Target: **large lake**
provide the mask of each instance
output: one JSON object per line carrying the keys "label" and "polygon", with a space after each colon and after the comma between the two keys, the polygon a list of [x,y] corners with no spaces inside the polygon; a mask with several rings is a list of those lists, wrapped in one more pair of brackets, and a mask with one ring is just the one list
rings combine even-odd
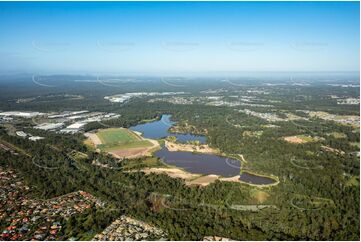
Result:
{"label": "large lake", "polygon": [[168,136],[173,136],[177,137],[177,141],[183,143],[187,142],[188,141],[193,141],[197,140],[202,144],[206,143],[206,137],[204,136],[198,135],[186,134],[170,133],[168,130],[171,126],[175,124],[175,122],[170,121],[171,115],[162,115],[161,119],[158,121],[151,122],[137,125],[129,128],[134,131],[141,132],[143,136],[144,137],[153,139],[157,139],[164,138]]}
{"label": "large lake", "polygon": [[156,152],[155,151],[155,156],[160,158],[167,164],[179,167],[183,169],[192,173],[207,174],[213,174],[222,176],[226,177],[230,177],[235,176],[240,174],[240,161],[218,156],[210,154],[204,154],[188,152],[184,152],[180,151],[174,152],[168,151],[168,149],[162,146],[162,149]]}
{"label": "large lake", "polygon": [[[178,151],[173,153],[163,146],[161,150],[157,151],[154,155],[162,159],[166,164],[179,167],[191,173],[206,174],[213,174],[228,177],[236,176],[240,174],[240,161],[238,160],[228,158],[209,154],[204,154]],[[170,120],[171,115],[162,115],[161,120],[137,125],[129,128],[134,131],[141,132],[144,138],[158,139],[170,136],[176,136],[178,142],[184,143],[188,141],[193,141],[197,140],[201,143],[206,143],[206,137],[204,136],[188,134],[179,134],[171,133],[167,130],[175,123]],[[240,180],[248,183],[257,184],[270,184],[276,182],[273,179],[244,172],[240,177]]]}

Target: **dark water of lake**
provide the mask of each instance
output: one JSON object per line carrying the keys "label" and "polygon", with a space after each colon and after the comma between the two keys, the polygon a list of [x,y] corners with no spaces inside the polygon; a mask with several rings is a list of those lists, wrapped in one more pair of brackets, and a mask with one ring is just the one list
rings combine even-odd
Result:
{"label": "dark water of lake", "polygon": [[168,149],[162,146],[162,149],[156,152],[155,151],[155,156],[161,158],[166,164],[176,166],[182,168],[187,171],[192,173],[205,174],[213,174],[222,176],[226,177],[230,177],[235,176],[240,174],[240,161],[236,160],[209,154],[203,154],[188,152],[184,152],[180,151],[174,152],[168,151]]}
{"label": "dark water of lake", "polygon": [[262,185],[266,185],[271,184],[276,182],[277,181],[271,178],[260,176],[245,172],[241,172],[243,173],[240,176],[240,180],[244,182],[250,183],[251,184]]}
{"label": "dark water of lake", "polygon": [[[203,154],[188,152],[176,151],[178,152],[172,152],[163,146],[162,149],[154,153],[154,155],[162,159],[167,164],[176,166],[182,168],[187,171],[192,173],[207,174],[213,174],[228,177],[236,176],[240,174],[240,161],[238,160],[218,156],[210,154]],[[197,140],[201,143],[206,143],[206,137],[197,135],[187,134],[176,134],[168,132],[168,130],[175,122],[170,121],[171,115],[162,115],[161,120],[137,125],[130,128],[131,130],[141,132],[143,137],[154,139],[158,139],[170,136],[176,136],[178,142],[184,143],[188,141],[193,141]],[[240,177],[241,181],[257,184],[270,184],[275,182],[273,179],[255,175],[244,172]]]}
{"label": "dark water of lake", "polygon": [[141,132],[143,137],[154,139],[158,139],[167,137],[168,136],[173,136],[177,137],[177,141],[181,143],[185,143],[188,141],[194,141],[198,140],[200,143],[205,144],[206,142],[206,136],[187,134],[180,134],[172,133],[168,132],[168,130],[171,126],[175,124],[175,123],[170,120],[171,115],[162,115],[161,120],[137,125],[129,128],[134,131]]}

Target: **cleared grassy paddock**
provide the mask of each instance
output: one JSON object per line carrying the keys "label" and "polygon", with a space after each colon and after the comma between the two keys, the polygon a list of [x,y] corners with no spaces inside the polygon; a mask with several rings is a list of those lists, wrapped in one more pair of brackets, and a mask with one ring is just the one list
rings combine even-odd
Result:
{"label": "cleared grassy paddock", "polygon": [[118,128],[108,128],[110,129],[105,129],[101,130],[96,134],[104,145],[115,143],[121,143],[137,141],[141,140],[137,135],[126,129]]}
{"label": "cleared grassy paddock", "polygon": [[141,138],[140,136],[127,129],[121,128],[111,128],[99,130],[96,134],[100,140],[102,144],[98,144],[96,147],[105,152],[116,152],[114,153],[121,152],[127,150],[133,150],[134,153],[138,148],[138,152],[141,152],[148,148],[153,146],[152,142]]}

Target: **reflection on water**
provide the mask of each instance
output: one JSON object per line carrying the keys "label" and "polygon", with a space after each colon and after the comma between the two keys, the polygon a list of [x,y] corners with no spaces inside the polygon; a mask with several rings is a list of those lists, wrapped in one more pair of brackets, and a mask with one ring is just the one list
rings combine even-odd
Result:
{"label": "reflection on water", "polygon": [[[176,151],[178,152],[171,152],[163,146],[162,149],[154,153],[154,155],[162,159],[167,164],[179,167],[191,173],[206,174],[213,174],[228,177],[236,176],[240,174],[240,160],[231,159],[210,154],[203,154],[188,152]],[[158,139],[170,136],[176,136],[178,142],[184,143],[188,141],[193,141],[197,140],[201,143],[206,143],[206,137],[204,136],[188,134],[176,134],[168,132],[168,129],[175,123],[170,120],[171,115],[162,115],[161,120],[137,125],[130,128],[131,130],[141,132],[144,138]],[[260,185],[273,184],[275,180],[267,177],[259,176],[245,172],[240,175],[240,180],[248,183]]]}
{"label": "reflection on water", "polygon": [[162,115],[161,120],[137,125],[129,128],[134,131],[141,132],[143,136],[144,137],[153,139],[157,139],[164,138],[168,136],[176,136],[178,142],[184,143],[188,141],[194,141],[198,140],[201,143],[206,143],[206,137],[204,136],[188,134],[180,134],[172,133],[168,132],[168,130],[171,126],[175,124],[175,123],[170,120],[171,115]]}
{"label": "reflection on water", "polygon": [[[167,164],[176,166],[182,168],[187,171],[192,173],[207,174],[211,174],[220,175],[226,177],[230,177],[235,176],[240,174],[240,161],[218,156],[209,154],[201,154],[189,152],[183,152],[179,151],[175,152],[168,151],[168,149],[162,146],[162,149],[156,152],[155,151],[155,156],[161,158]],[[232,166],[229,165],[231,162]]]}

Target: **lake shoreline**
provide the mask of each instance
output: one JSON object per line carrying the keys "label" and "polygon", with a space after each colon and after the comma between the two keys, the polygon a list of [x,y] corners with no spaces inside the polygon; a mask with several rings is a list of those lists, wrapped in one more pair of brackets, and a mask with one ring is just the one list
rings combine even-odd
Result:
{"label": "lake shoreline", "polygon": [[216,155],[220,155],[220,153],[218,149],[212,148],[208,146],[210,145],[204,144],[200,145],[186,144],[178,143],[165,140],[165,146],[169,151],[173,152],[182,151],[186,152],[199,153]]}
{"label": "lake shoreline", "polygon": [[[157,157],[162,160],[164,167],[153,167],[144,169],[144,173],[164,173],[174,178],[180,178],[184,180],[187,185],[196,185],[205,186],[217,181],[215,180],[241,183],[253,186],[262,187],[267,187],[277,185],[279,181],[278,177],[264,175],[260,175],[256,173],[242,170],[242,164],[248,163],[241,154],[235,155],[231,155],[223,153],[217,148],[211,147],[203,142],[207,137],[190,134],[184,134],[181,136],[170,137],[173,134],[168,131],[172,130],[174,122],[170,121],[171,115],[163,115],[159,120],[143,124],[139,124],[130,128],[133,132],[146,138],[157,139],[164,144],[163,149],[153,152],[153,156]],[[241,179],[242,174],[248,173],[247,182]],[[182,136],[182,141],[177,139]]]}

